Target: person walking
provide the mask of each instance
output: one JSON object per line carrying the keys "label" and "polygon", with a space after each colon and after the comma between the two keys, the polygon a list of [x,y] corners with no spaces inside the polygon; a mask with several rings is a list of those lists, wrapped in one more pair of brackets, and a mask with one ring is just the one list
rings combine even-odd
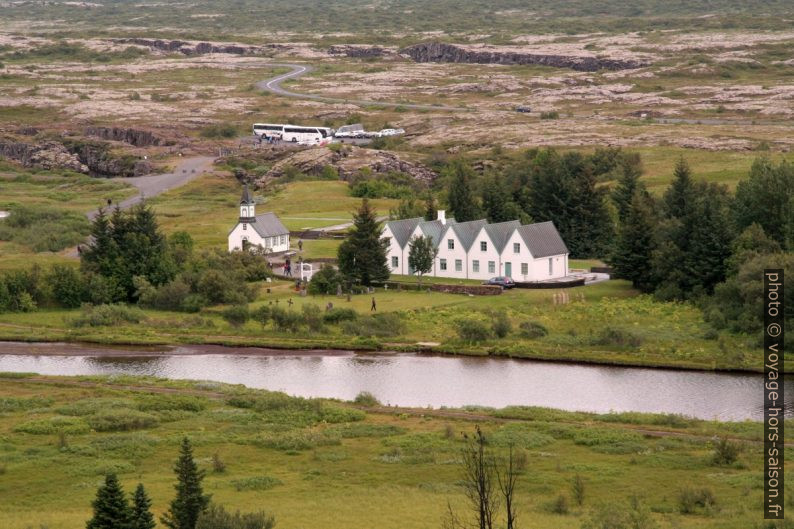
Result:
{"label": "person walking", "polygon": [[377,311],[376,302],[376,301],[373,295],[371,305],[371,311]]}
{"label": "person walking", "polygon": [[302,252],[303,244],[302,239],[299,239],[298,244],[299,251]]}

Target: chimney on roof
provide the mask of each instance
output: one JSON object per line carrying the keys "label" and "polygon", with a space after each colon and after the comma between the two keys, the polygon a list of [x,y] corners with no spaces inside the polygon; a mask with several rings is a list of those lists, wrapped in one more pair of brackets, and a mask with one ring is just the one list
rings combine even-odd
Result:
{"label": "chimney on roof", "polygon": [[437,210],[437,220],[441,222],[441,223],[445,225],[446,223],[445,210]]}

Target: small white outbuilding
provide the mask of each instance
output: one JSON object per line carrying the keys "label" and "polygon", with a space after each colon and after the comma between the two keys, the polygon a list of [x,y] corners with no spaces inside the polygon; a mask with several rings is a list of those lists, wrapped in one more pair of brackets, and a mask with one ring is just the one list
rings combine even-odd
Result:
{"label": "small white outbuilding", "polygon": [[240,213],[238,222],[228,235],[228,248],[230,252],[237,250],[246,250],[252,247],[259,247],[271,253],[287,252],[290,248],[290,240],[289,231],[274,213],[269,212],[258,215],[255,214],[255,202],[250,194],[247,184],[243,189],[240,204]]}

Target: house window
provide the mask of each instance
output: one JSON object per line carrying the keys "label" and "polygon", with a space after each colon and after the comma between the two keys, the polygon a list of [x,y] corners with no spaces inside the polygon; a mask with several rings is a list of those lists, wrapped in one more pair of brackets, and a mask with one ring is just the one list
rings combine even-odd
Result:
{"label": "house window", "polygon": [[551,258],[548,259],[549,271],[549,275],[553,275],[553,259]]}
{"label": "house window", "polygon": [[282,245],[286,243],[286,236],[282,235],[281,237],[280,235],[280,244]]}
{"label": "house window", "polygon": [[246,223],[242,223],[242,228],[243,230],[247,230],[247,225]]}
{"label": "house window", "polygon": [[456,259],[455,262],[455,271],[457,272],[461,272],[462,270],[462,260],[460,259]]}
{"label": "house window", "polygon": [[495,273],[495,262],[493,261],[488,261],[488,273],[492,274]]}
{"label": "house window", "polygon": [[485,252],[486,250],[487,252],[487,242],[485,241],[481,241],[480,244],[481,251]]}
{"label": "house window", "polygon": [[399,258],[396,256],[392,256],[391,260],[392,268],[398,268],[399,264]]}
{"label": "house window", "polygon": [[454,239],[448,239],[448,249],[450,250],[454,250],[455,246],[454,241]]}
{"label": "house window", "polygon": [[528,275],[528,263],[521,263],[521,274],[525,276]]}
{"label": "house window", "polygon": [[445,259],[440,259],[440,270],[445,271],[447,270],[447,260]]}
{"label": "house window", "polygon": [[479,260],[473,260],[472,263],[472,270],[474,273],[478,273],[479,271]]}
{"label": "house window", "polygon": [[520,252],[520,243],[514,243],[513,246],[513,253],[515,254],[519,254]]}

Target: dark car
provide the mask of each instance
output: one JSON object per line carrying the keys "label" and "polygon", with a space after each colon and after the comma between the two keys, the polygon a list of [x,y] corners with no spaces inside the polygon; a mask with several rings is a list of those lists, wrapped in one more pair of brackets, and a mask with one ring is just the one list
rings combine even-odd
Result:
{"label": "dark car", "polygon": [[499,277],[494,277],[488,280],[483,282],[484,285],[495,285],[500,286],[505,289],[510,289],[515,287],[515,282],[509,277],[501,276],[497,276]]}
{"label": "dark car", "polygon": [[517,112],[524,113],[530,113],[531,111],[531,107],[522,105],[520,106],[515,107],[515,111]]}

